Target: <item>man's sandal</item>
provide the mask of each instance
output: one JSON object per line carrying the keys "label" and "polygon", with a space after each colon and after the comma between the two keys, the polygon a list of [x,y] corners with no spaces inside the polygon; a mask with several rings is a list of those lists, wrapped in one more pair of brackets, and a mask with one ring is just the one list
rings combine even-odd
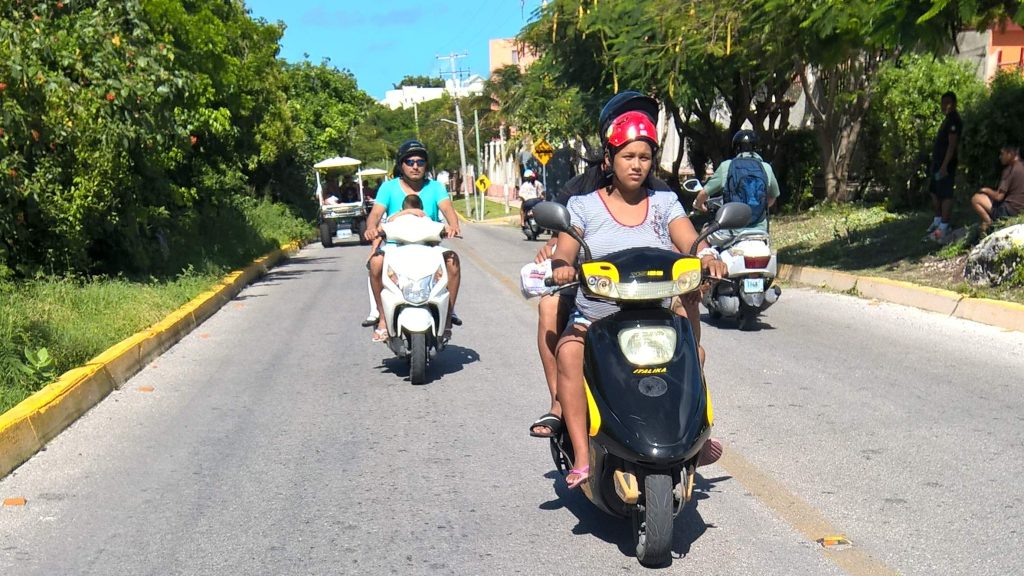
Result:
{"label": "man's sandal", "polygon": [[372,342],[386,342],[388,338],[388,333],[387,329],[383,328],[378,328],[373,331]]}
{"label": "man's sandal", "polygon": [[567,479],[569,475],[577,475],[576,481],[567,483],[569,489],[574,489],[589,480],[589,465],[578,469],[570,469]]}
{"label": "man's sandal", "polygon": [[[541,438],[550,438],[556,436],[562,431],[564,423],[559,416],[549,412],[537,419],[530,427],[530,436]],[[550,433],[538,433],[533,430],[539,427],[543,427],[548,429]]]}

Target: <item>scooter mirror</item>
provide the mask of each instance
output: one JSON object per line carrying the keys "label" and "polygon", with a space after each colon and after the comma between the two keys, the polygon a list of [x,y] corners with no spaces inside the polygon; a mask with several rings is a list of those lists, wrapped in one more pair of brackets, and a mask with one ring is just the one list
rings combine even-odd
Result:
{"label": "scooter mirror", "polygon": [[682,184],[682,188],[687,192],[695,194],[701,191],[703,187],[698,179],[694,178],[685,180]]}
{"label": "scooter mirror", "polygon": [[556,202],[547,201],[536,204],[533,208],[533,215],[536,221],[541,227],[562,232],[568,232],[571,227],[571,222],[569,213],[566,207]]}
{"label": "scooter mirror", "polygon": [[741,202],[732,202],[724,204],[718,211],[715,216],[715,221],[718,225],[718,229],[729,229],[745,227],[749,225],[752,215],[750,206]]}

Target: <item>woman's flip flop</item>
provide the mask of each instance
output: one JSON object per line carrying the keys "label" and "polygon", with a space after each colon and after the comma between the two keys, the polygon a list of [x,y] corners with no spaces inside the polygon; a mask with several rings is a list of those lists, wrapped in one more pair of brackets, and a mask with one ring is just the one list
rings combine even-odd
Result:
{"label": "woman's flip flop", "polygon": [[571,469],[568,475],[577,475],[576,481],[570,483],[567,479],[567,484],[569,489],[575,489],[589,479],[589,465],[578,469]]}

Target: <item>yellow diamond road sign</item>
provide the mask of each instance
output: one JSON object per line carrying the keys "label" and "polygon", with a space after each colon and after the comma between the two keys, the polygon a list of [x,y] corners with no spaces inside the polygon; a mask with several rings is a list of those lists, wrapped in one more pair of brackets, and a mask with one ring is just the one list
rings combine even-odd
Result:
{"label": "yellow diamond road sign", "polygon": [[476,188],[482,193],[489,189],[491,183],[489,179],[486,175],[481,175],[475,182]]}
{"label": "yellow diamond road sign", "polygon": [[546,165],[553,155],[554,153],[554,149],[546,140],[542,139],[534,144],[532,152],[534,157],[543,165]]}

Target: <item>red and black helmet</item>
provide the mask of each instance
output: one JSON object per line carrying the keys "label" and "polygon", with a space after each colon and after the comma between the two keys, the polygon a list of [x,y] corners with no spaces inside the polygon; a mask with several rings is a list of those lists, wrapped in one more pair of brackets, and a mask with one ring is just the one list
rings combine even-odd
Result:
{"label": "red and black helmet", "polygon": [[619,93],[610,98],[601,111],[598,122],[598,127],[602,136],[604,135],[610,122],[624,113],[632,111],[640,111],[647,115],[653,122],[657,122],[660,106],[655,99],[633,90],[627,90]]}
{"label": "red and black helmet", "polygon": [[628,111],[611,120],[606,129],[603,138],[606,147],[613,156],[624,146],[634,141],[640,140],[648,142],[651,146],[654,153],[658,148],[657,128],[654,121],[645,112],[635,111]]}

